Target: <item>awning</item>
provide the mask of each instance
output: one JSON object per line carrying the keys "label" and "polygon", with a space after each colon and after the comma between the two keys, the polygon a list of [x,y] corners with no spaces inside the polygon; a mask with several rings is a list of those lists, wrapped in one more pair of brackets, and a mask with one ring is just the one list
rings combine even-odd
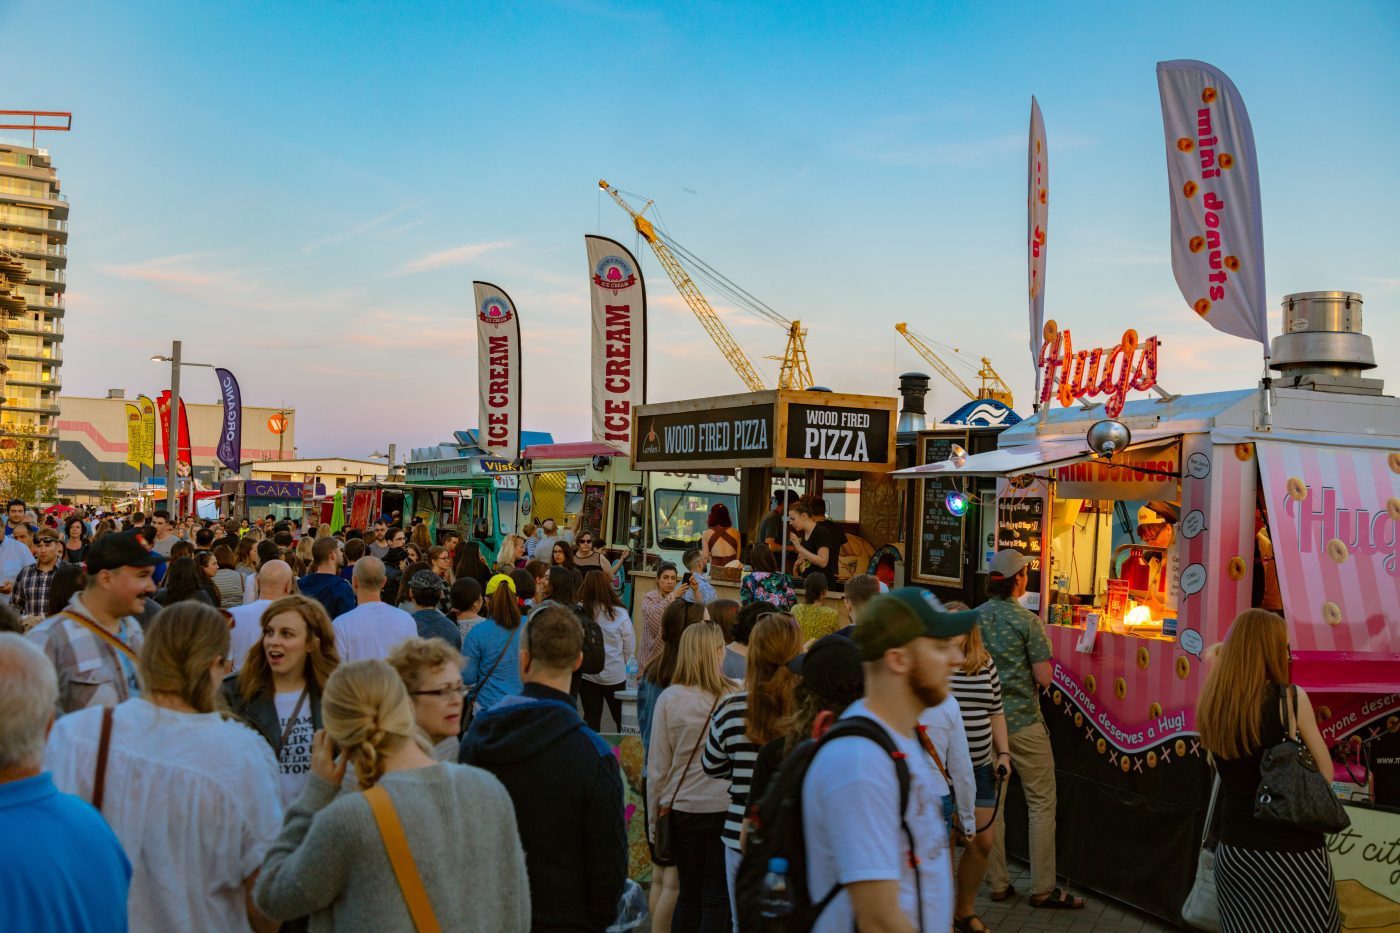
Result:
{"label": "awning", "polygon": [[[1056,468],[1102,458],[1091,450],[1083,435],[1069,437],[1051,437],[1032,444],[989,451],[969,456],[960,464],[944,461],[907,468],[893,472],[892,476],[898,478],[917,478],[931,475],[1013,477],[1026,474],[1047,472]],[[1133,441],[1125,452],[1160,444],[1167,439],[1176,437],[1176,433],[1160,432],[1133,436]]]}
{"label": "awning", "polygon": [[527,447],[522,451],[522,459],[546,461],[581,459],[590,459],[595,456],[618,457],[627,456],[626,452],[603,443],[589,441],[587,442],[571,442],[548,444],[538,444]]}
{"label": "awning", "polygon": [[1256,444],[1271,544],[1281,597],[1289,624],[1290,646],[1297,652],[1340,652],[1400,662],[1400,568],[1396,564],[1400,527],[1387,511],[1387,504],[1400,497],[1400,475],[1391,469],[1386,450],[1261,441]]}

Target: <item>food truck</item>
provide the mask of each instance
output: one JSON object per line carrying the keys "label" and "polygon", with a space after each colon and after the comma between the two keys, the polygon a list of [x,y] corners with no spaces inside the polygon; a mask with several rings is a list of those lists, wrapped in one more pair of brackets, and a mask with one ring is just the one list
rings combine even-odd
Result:
{"label": "food truck", "polygon": [[[899,506],[896,486],[889,476],[896,465],[896,399],[834,393],[824,390],[768,390],[759,392],[639,406],[634,424],[631,462],[657,493],[652,498],[659,544],[698,546],[707,508],[684,500],[694,494],[683,487],[673,494],[681,475],[704,469],[707,477],[739,476],[733,501],[725,500],[743,544],[749,545],[777,487],[819,491],[829,500],[829,514],[851,537],[883,545],[899,538]],[[720,595],[737,597],[739,573],[728,581],[711,574]],[[639,572],[636,600],[654,587],[654,576]],[[677,494],[687,517],[679,523],[669,502]]]}
{"label": "food truck", "polygon": [[[1330,847],[1344,914],[1400,909],[1391,842],[1400,837],[1397,738],[1400,716],[1400,402],[1362,372],[1374,366],[1370,340],[1361,331],[1361,297],[1351,292],[1315,292],[1284,298],[1284,333],[1273,342],[1272,367],[1282,375],[1256,389],[1125,401],[1121,394],[1096,402],[1092,391],[1052,411],[1053,387],[1043,390],[1041,412],[1000,434],[996,450],[973,454],[941,444],[930,461],[901,472],[905,479],[938,479],[987,501],[996,548],[1013,547],[1033,557],[1025,606],[1040,615],[1054,650],[1053,681],[1042,702],[1056,757],[1060,833],[1058,868],[1072,881],[1175,921],[1192,880],[1212,776],[1195,727],[1195,707],[1216,645],[1239,612],[1255,606],[1279,612],[1288,621],[1293,681],[1309,690],[1323,736],[1333,750],[1335,787],[1348,802],[1354,838],[1333,837]],[[1120,362],[1141,391],[1156,383],[1156,339],[1148,338]],[[1025,851],[1025,816],[1014,779],[1007,811],[1009,849]],[[1047,358],[1055,362],[1061,336],[1047,330]]]}

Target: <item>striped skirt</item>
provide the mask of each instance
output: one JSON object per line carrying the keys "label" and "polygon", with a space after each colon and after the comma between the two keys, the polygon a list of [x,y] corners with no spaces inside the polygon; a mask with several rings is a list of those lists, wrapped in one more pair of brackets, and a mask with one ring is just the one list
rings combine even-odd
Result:
{"label": "striped skirt", "polygon": [[1299,852],[1264,851],[1230,846],[1220,843],[1216,851],[1215,871],[1222,932],[1229,933],[1336,933],[1340,930],[1340,916],[1331,866],[1325,847]]}

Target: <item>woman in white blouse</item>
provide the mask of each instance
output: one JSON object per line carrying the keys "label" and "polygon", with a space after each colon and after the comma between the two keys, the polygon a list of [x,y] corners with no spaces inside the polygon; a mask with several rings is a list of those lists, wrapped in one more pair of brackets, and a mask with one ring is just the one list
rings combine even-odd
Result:
{"label": "woman in white blouse", "polygon": [[[45,751],[45,764],[60,789],[94,802],[116,833],[133,866],[128,905],[129,926],[135,931],[265,929],[268,921],[251,906],[251,891],[263,859],[281,826],[277,767],[268,744],[249,728],[215,712],[218,687],[231,666],[229,628],[223,616],[209,605],[186,601],[161,611],[146,628],[139,666],[146,692],[109,710],[97,706],[62,717],[54,725]],[[112,717],[104,762],[100,753],[105,715]]]}

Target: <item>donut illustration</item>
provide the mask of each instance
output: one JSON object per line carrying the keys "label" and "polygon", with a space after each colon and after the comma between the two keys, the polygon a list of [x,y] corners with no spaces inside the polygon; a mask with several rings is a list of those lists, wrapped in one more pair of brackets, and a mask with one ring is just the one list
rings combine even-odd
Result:
{"label": "donut illustration", "polygon": [[1057,706],[1061,704],[1063,697],[1061,691],[1057,689],[1053,692],[1052,697],[1052,702]]}
{"label": "donut illustration", "polygon": [[1041,140],[1037,139],[1035,142],[1035,151],[1038,156],[1041,151],[1041,147],[1042,145]]}
{"label": "donut illustration", "polygon": [[1096,743],[1096,748],[1099,754],[1104,754],[1106,750],[1106,742],[1104,738],[1099,738]]}
{"label": "donut illustration", "polygon": [[1194,141],[1188,137],[1182,137],[1178,139],[1176,144],[1179,151],[1184,152],[1190,152],[1194,150]]}
{"label": "donut illustration", "polygon": [[1155,752],[1149,751],[1146,756],[1146,761],[1149,768],[1155,768],[1158,760]]}
{"label": "donut illustration", "polygon": [[1239,270],[1240,264],[1238,257],[1231,255],[1224,258],[1223,263],[1228,271],[1234,272]]}
{"label": "donut illustration", "polygon": [[1400,452],[1393,452],[1388,455],[1388,463],[1390,470],[1394,473],[1400,474]]}
{"label": "donut illustration", "polygon": [[1144,646],[1137,649],[1137,665],[1139,669],[1146,670],[1150,664],[1150,655],[1147,648]]}
{"label": "donut illustration", "polygon": [[1038,196],[1039,203],[1043,205],[1047,204],[1047,189],[1039,189]]}
{"label": "donut illustration", "polygon": [[1205,240],[1203,236],[1193,236],[1188,242],[1188,248],[1193,253],[1198,253],[1204,248]]}
{"label": "donut illustration", "polygon": [[1334,562],[1340,564],[1345,562],[1349,555],[1349,550],[1346,544],[1338,538],[1333,538],[1326,543],[1326,553]]}
{"label": "donut illustration", "polygon": [[1231,557],[1227,564],[1227,574],[1231,580],[1238,581],[1243,578],[1247,570],[1247,565],[1243,558],[1239,556]]}
{"label": "donut illustration", "polygon": [[1154,702],[1149,706],[1149,717],[1154,719],[1160,717],[1162,714],[1162,708],[1160,703]]}
{"label": "donut illustration", "polygon": [[1387,512],[1393,521],[1400,522],[1400,498],[1393,497],[1388,500],[1386,507]]}
{"label": "donut illustration", "polygon": [[1329,625],[1334,627],[1340,625],[1342,618],[1342,614],[1339,606],[1335,603],[1331,601],[1325,601],[1322,606],[1322,616],[1324,621]]}
{"label": "donut illustration", "polygon": [[1118,676],[1114,683],[1114,691],[1117,698],[1121,700],[1125,699],[1127,694],[1127,685],[1124,678]]}
{"label": "donut illustration", "polygon": [[1183,187],[1183,195],[1188,199],[1192,198],[1198,189],[1197,183],[1193,181],[1187,181]]}
{"label": "donut illustration", "polygon": [[1174,750],[1178,757],[1184,756],[1187,751],[1187,747],[1185,741],[1181,739],[1175,741]]}
{"label": "donut illustration", "polygon": [[1218,158],[1218,163],[1221,169],[1227,170],[1233,167],[1234,163],[1234,159],[1232,155],[1228,153],[1221,153]]}
{"label": "donut illustration", "polygon": [[1084,684],[1086,689],[1089,694],[1094,694],[1096,691],[1096,679],[1094,675],[1089,674],[1084,677]]}
{"label": "donut illustration", "polygon": [[1306,485],[1302,479],[1298,477],[1290,477],[1286,482],[1286,490],[1289,497],[1294,500],[1300,502],[1307,498],[1308,491]]}
{"label": "donut illustration", "polygon": [[1400,717],[1390,716],[1386,722],[1386,728],[1392,733],[1400,732]]}
{"label": "donut illustration", "polygon": [[1191,668],[1189,658],[1182,656],[1177,658],[1175,665],[1175,672],[1180,679],[1185,679],[1189,677]]}
{"label": "donut illustration", "polygon": [[1076,712],[1074,716],[1074,721],[1076,728],[1082,727],[1083,723],[1083,718],[1081,713]]}
{"label": "donut illustration", "polygon": [[1131,769],[1131,760],[1126,754],[1120,758],[1120,765],[1121,769],[1124,773],[1128,773]]}
{"label": "donut illustration", "polygon": [[1249,443],[1239,443],[1234,446],[1234,453],[1237,459],[1242,462],[1247,462],[1253,457],[1253,445]]}
{"label": "donut illustration", "polygon": [[1212,87],[1208,86],[1202,90],[1201,98],[1204,104],[1212,104],[1217,98],[1217,91]]}
{"label": "donut illustration", "polygon": [[1042,329],[1042,335],[1045,342],[1053,342],[1058,335],[1058,327],[1056,322],[1052,319],[1045,322]]}
{"label": "donut illustration", "polygon": [[1318,706],[1315,711],[1318,721],[1324,722],[1331,717],[1331,711],[1329,706]]}
{"label": "donut illustration", "polygon": [[1211,301],[1206,298],[1200,298],[1194,303],[1193,307],[1197,314],[1203,317],[1209,313],[1211,306]]}

